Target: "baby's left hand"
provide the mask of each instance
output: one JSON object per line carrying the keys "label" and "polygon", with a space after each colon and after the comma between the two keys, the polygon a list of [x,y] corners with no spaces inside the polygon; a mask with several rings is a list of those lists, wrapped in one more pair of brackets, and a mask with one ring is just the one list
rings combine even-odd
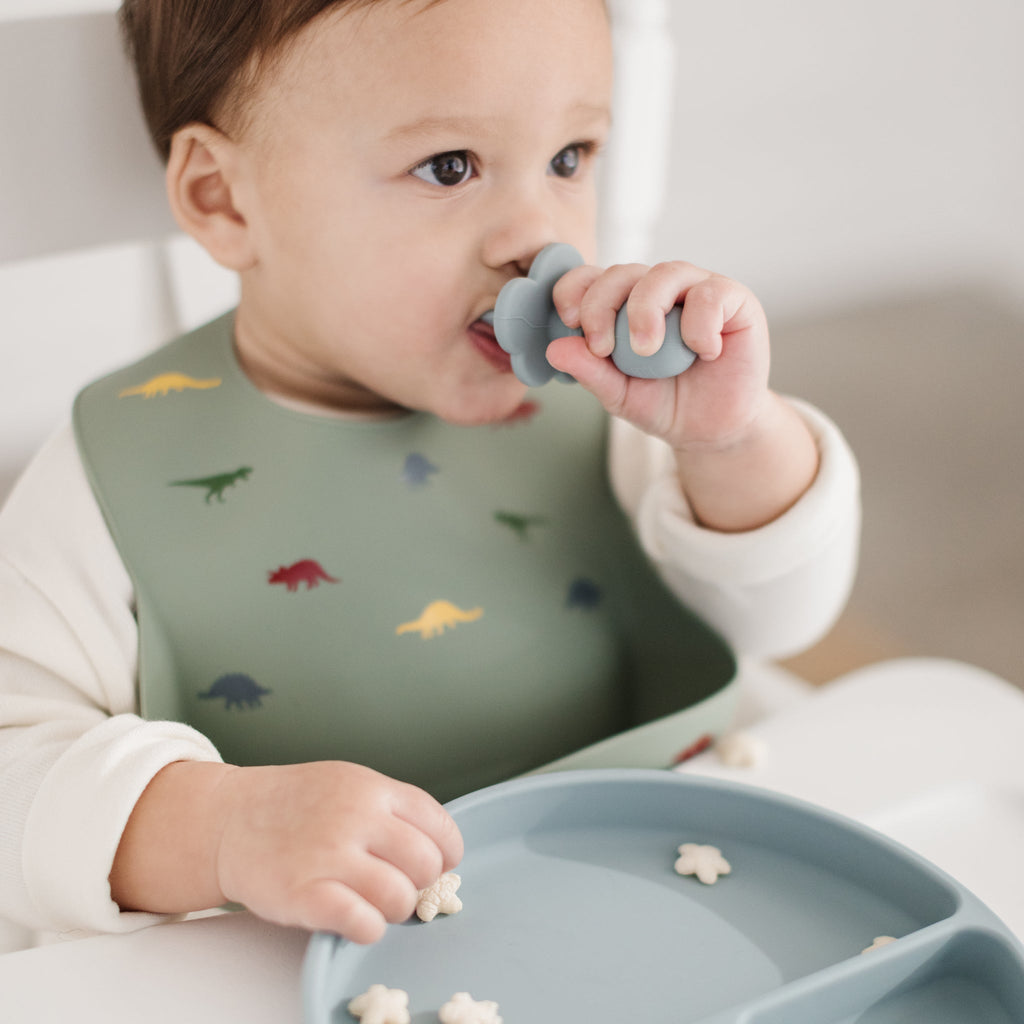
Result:
{"label": "baby's left hand", "polygon": [[[617,265],[606,270],[586,265],[567,272],[556,284],[553,296],[559,315],[568,326],[582,328],[585,338],[569,337],[552,342],[546,351],[550,364],[570,374],[597,397],[611,414],[627,420],[646,432],[665,440],[675,451],[724,449],[740,442],[753,427],[768,397],[769,339],[764,310],[751,291],[736,282],[684,262],[667,262],[648,267],[639,264]],[[626,305],[633,349],[642,356],[658,351],[664,338],[666,313],[676,304],[682,304],[680,328],[684,343],[699,356],[690,369],[676,377],[652,380],[627,377],[608,359],[614,346],[614,321],[619,308]]]}

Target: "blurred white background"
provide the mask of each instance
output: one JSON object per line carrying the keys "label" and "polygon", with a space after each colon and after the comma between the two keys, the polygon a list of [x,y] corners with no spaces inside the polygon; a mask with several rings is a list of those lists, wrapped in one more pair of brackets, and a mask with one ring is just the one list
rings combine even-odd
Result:
{"label": "blurred white background", "polygon": [[930,653],[962,658],[1024,683],[1024,404],[1024,63],[1024,5],[1017,0],[864,0],[858,4],[799,0],[770,4],[738,0],[695,5],[673,0],[677,77],[671,202],[656,241],[658,257],[683,256],[749,283],[765,303],[773,330],[773,384],[817,403],[839,421],[857,452],[863,473],[865,520],[861,572],[848,614],[828,645],[799,665],[808,674],[826,678],[852,663],[896,653]]}
{"label": "blurred white background", "polygon": [[[1018,0],[864,0],[860,2],[723,0],[708,5],[670,0],[677,65],[668,205],[654,237],[655,258],[685,258],[745,281],[761,296],[773,325],[775,387],[812,399],[839,421],[862,460],[866,517],[862,569],[849,611],[831,638],[797,667],[818,679],[889,653],[923,653],[963,658],[1024,684],[1024,647],[1018,639],[1024,613],[1024,475],[1020,467],[1024,414],[1019,396],[1024,372],[1024,60],[1024,5]],[[0,268],[0,496],[29,455],[63,417],[79,385],[159,341],[138,326],[148,287],[129,248]],[[198,321],[230,304],[233,287],[223,274],[185,248],[178,254],[187,289],[187,320]],[[100,0],[0,0],[0,19],[53,11],[112,9]]]}

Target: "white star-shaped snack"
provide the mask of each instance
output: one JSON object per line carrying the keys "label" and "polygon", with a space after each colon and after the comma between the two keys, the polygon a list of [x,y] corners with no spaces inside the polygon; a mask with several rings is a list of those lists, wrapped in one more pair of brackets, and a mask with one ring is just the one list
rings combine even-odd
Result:
{"label": "white star-shaped snack", "polygon": [[681,875],[694,875],[703,883],[707,885],[714,884],[720,875],[725,875],[731,873],[731,866],[724,858],[717,847],[686,842],[678,847],[679,856],[674,865],[675,871]]}
{"label": "white star-shaped snack", "polygon": [[462,900],[455,894],[461,883],[461,877],[452,871],[441,875],[435,883],[420,892],[415,914],[424,922],[431,922],[439,913],[449,915],[458,913],[463,907]]}
{"label": "white star-shaped snack", "polygon": [[489,1000],[475,1001],[467,992],[458,992],[439,1010],[438,1017],[442,1024],[503,1024],[503,1019],[498,1014],[498,1003]]}
{"label": "white star-shaped snack", "polygon": [[868,947],[862,950],[861,953],[864,954],[872,952],[896,941],[895,937],[882,935],[874,938],[873,943]]}
{"label": "white star-shaped snack", "polygon": [[715,752],[722,763],[730,767],[743,768],[754,768],[763,760],[767,750],[766,744],[761,740],[745,732],[739,731],[728,734],[719,739],[715,745]]}
{"label": "white star-shaped snack", "polygon": [[410,1024],[410,1014],[408,1010],[409,996],[404,990],[390,989],[382,984],[373,984],[366,992],[352,999],[348,1004],[348,1012],[361,1020],[363,1024]]}

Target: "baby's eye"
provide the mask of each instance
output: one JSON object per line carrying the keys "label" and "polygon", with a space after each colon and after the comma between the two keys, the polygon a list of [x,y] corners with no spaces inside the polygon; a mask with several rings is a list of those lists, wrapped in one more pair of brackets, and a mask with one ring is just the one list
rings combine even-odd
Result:
{"label": "baby's eye", "polygon": [[452,151],[436,155],[413,168],[411,172],[414,176],[430,184],[448,187],[459,185],[472,177],[474,170],[468,151]]}
{"label": "baby's eye", "polygon": [[592,149],[586,143],[574,143],[564,148],[551,160],[550,165],[551,172],[555,175],[562,178],[570,178],[576,175],[584,157]]}

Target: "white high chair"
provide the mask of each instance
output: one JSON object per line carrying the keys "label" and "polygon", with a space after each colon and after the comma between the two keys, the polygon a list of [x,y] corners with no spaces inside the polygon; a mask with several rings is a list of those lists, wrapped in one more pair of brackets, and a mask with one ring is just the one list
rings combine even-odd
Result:
{"label": "white high chair", "polygon": [[232,304],[233,284],[227,274],[183,244],[167,208],[160,164],[145,133],[129,69],[122,53],[114,11],[5,19],[0,6],[0,314],[4,372],[0,380],[0,500],[21,467],[68,411],[74,394],[86,381],[173,336],[186,321],[200,319]]}

